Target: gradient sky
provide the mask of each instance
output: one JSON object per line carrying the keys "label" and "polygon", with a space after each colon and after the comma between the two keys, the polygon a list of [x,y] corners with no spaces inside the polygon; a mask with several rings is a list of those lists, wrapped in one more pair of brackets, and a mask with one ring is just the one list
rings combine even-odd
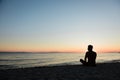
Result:
{"label": "gradient sky", "polygon": [[94,46],[94,50],[99,52],[99,51],[103,52],[110,51],[120,51],[120,1],[118,0],[0,0],[0,51],[76,51],[80,52],[82,51],[86,51],[87,45],[91,44]]}

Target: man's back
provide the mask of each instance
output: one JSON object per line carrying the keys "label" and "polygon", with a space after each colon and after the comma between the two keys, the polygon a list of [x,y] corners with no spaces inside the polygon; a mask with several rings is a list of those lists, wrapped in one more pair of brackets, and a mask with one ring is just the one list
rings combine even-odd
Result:
{"label": "man's back", "polygon": [[95,65],[96,63],[96,56],[97,56],[96,52],[92,51],[88,51],[87,53],[86,51],[86,56],[88,59],[88,65]]}

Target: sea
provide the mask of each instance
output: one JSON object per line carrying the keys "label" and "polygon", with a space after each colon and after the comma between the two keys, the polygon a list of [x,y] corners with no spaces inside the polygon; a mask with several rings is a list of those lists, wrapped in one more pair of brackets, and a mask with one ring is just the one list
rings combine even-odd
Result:
{"label": "sea", "polygon": [[[78,61],[81,59],[84,59],[85,53],[59,53],[55,52],[57,53],[53,52],[54,53],[50,52],[51,53],[47,52],[49,53],[29,52],[0,52],[0,70],[7,69],[25,68],[32,67],[50,66],[54,66],[67,65],[80,65],[82,64]],[[96,62],[99,63],[104,63],[108,62],[106,63],[113,62],[120,62],[120,53],[97,53],[97,57]]]}

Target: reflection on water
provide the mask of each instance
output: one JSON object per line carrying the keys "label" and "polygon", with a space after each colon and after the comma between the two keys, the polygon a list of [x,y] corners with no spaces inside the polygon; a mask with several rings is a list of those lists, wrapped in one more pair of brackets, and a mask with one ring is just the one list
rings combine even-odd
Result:
{"label": "reflection on water", "polygon": [[[81,53],[82,54],[74,53],[0,53],[0,69],[1,69],[5,68],[3,69],[11,68],[9,69],[23,67],[28,67],[43,66],[58,65],[71,65],[80,64],[79,60],[80,58],[84,58],[84,57],[85,54]],[[120,60],[120,54],[116,53],[104,53],[100,54],[101,53],[97,54],[97,63],[108,62],[113,60],[115,61]]]}

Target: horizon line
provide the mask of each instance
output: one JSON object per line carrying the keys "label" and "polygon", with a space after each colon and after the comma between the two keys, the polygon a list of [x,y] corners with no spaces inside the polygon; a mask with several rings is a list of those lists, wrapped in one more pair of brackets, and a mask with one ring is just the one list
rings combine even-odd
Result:
{"label": "horizon line", "polygon": [[[72,51],[35,51],[37,52],[33,51],[0,51],[0,53],[30,53],[28,52],[33,53],[86,53],[84,52]],[[105,52],[101,51],[102,52],[96,52],[99,53],[120,53],[120,51],[109,51]]]}

